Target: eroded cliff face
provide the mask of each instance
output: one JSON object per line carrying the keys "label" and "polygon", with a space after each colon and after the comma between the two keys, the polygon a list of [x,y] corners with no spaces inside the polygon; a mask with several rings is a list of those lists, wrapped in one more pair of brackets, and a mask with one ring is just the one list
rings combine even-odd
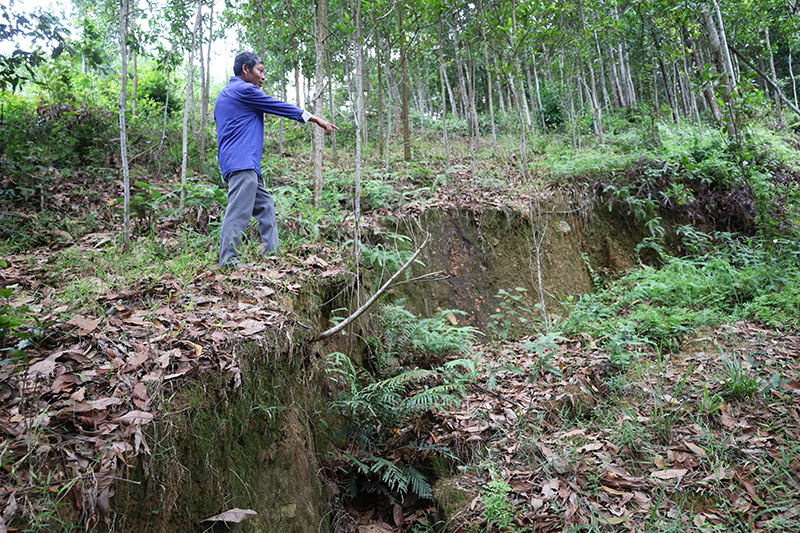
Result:
{"label": "eroded cliff face", "polygon": [[[538,311],[542,293],[546,311],[550,314],[562,315],[566,313],[563,303],[568,296],[593,292],[592,278],[601,272],[621,273],[635,266],[634,246],[641,241],[641,231],[619,222],[603,206],[586,213],[554,199],[540,207],[540,213],[532,219],[529,213],[493,211],[476,212],[464,210],[430,211],[419,217],[419,232],[429,232],[432,240],[419,258],[425,266],[413,265],[410,277],[419,276],[427,272],[442,272],[446,279],[414,284],[401,285],[393,290],[394,296],[406,299],[408,308],[418,315],[426,316],[440,309],[460,309],[469,313],[462,321],[485,331],[500,302],[495,296],[501,289],[523,296],[517,306]],[[514,291],[519,287],[526,291]]]}

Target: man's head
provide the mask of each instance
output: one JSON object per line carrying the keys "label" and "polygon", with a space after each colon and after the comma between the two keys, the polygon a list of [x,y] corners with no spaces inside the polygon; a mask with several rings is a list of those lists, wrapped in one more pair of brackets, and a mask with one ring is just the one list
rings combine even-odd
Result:
{"label": "man's head", "polygon": [[256,54],[252,52],[242,52],[235,57],[234,66],[234,75],[242,79],[247,82],[252,83],[260,88],[264,80],[264,64],[262,59]]}

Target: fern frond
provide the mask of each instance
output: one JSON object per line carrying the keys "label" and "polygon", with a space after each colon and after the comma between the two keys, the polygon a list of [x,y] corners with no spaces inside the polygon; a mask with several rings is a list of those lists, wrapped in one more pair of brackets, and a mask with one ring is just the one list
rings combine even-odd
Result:
{"label": "fern frond", "polygon": [[380,475],[382,480],[390,489],[403,493],[407,492],[410,479],[409,478],[408,469],[401,464],[396,464],[393,462],[378,456],[371,456],[371,459],[375,461],[371,468],[371,471]]}
{"label": "fern frond", "polygon": [[414,467],[410,467],[408,470],[410,487],[412,492],[416,494],[423,499],[427,499],[432,498],[432,488],[429,481],[425,475]]}

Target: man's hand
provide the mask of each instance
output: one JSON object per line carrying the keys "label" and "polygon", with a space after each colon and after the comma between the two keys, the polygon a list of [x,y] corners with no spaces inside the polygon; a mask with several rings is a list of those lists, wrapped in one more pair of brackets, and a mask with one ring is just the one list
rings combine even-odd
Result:
{"label": "man's hand", "polygon": [[309,119],[309,122],[314,122],[320,127],[324,129],[326,135],[331,135],[334,130],[340,129],[334,124],[316,116],[312,115]]}

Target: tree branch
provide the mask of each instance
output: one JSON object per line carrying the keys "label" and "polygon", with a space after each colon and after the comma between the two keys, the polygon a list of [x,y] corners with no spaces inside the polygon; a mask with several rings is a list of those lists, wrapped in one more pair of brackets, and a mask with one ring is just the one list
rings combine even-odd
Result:
{"label": "tree branch", "polygon": [[355,320],[377,301],[379,297],[389,289],[398,277],[402,275],[407,269],[417,258],[430,241],[430,234],[428,234],[425,240],[412,256],[374,295],[360,308],[343,321],[335,326],[322,333],[310,342],[313,342],[327,338],[341,331]]}
{"label": "tree branch", "polygon": [[728,47],[742,62],[754,71],[776,91],[781,100],[799,116],[800,116],[800,109],[796,106],[786,97],[778,86],[774,82],[774,81],[742,55],[733,45],[729,44]]}

